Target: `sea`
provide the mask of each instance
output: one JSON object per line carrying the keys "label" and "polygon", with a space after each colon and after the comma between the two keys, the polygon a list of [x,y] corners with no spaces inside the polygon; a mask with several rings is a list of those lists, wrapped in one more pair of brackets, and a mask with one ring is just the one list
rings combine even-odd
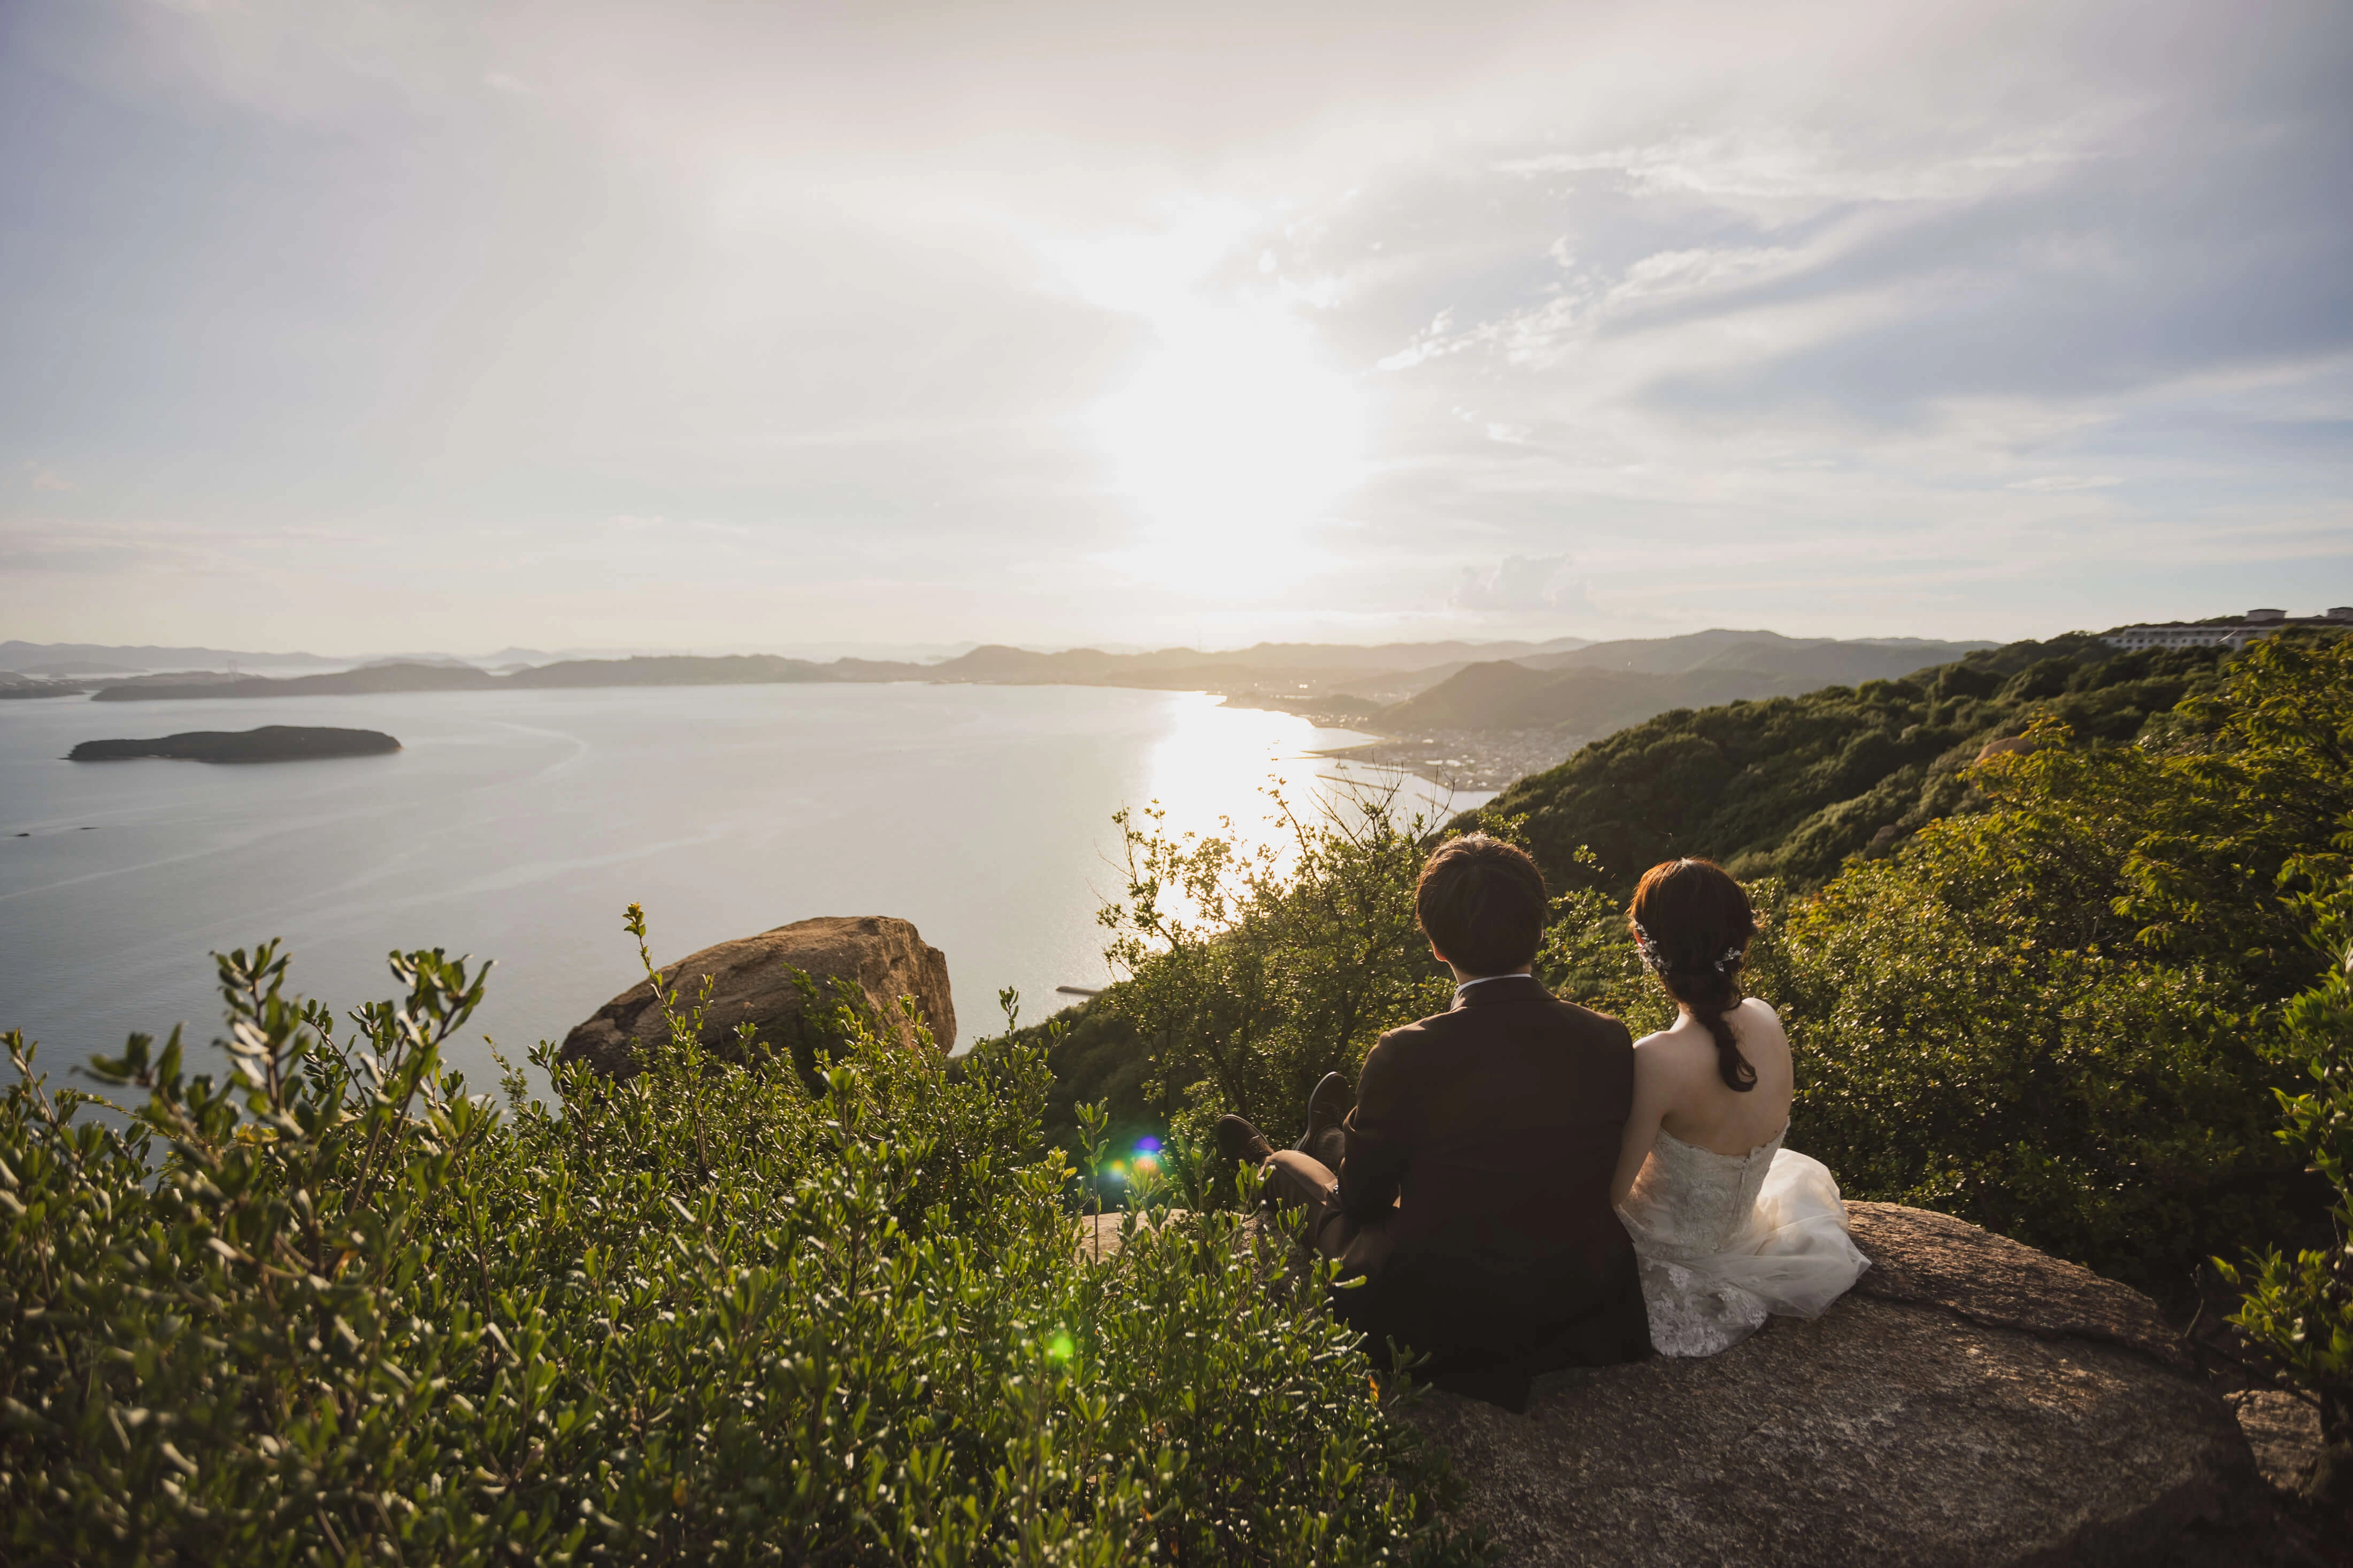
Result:
{"label": "sea", "polygon": [[[535,1040],[554,1039],[643,975],[624,908],[644,904],[656,963],[810,916],[881,914],[909,919],[947,957],[963,1047],[1004,1026],[997,992],[1015,988],[1024,1022],[1035,1022],[1110,979],[1097,912],[1124,885],[1117,810],[1162,809],[1167,829],[1279,842],[1270,788],[1299,805],[1395,789],[1395,811],[1448,813],[1488,799],[1317,754],[1366,738],[1203,694],[1096,688],[902,683],[396,694],[97,704],[81,699],[0,701],[0,1028],[22,1028],[53,1082],[138,1030],[161,1037],[184,1024],[194,1061],[209,1064],[221,1017],[211,953],[283,938],[291,988],[344,1009],[396,993],[385,961],[391,951],[432,946],[492,962],[486,1001],[448,1056],[478,1089],[497,1081],[491,1044],[518,1064]],[[256,764],[64,761],[77,742],[278,724],[383,730],[403,743],[389,756]]]}

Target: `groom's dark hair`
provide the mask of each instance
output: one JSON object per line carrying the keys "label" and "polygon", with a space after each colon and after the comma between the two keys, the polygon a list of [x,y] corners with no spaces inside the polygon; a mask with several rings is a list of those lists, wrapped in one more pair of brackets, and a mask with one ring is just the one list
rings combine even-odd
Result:
{"label": "groom's dark hair", "polygon": [[1419,927],[1444,957],[1459,970],[1476,976],[1506,973],[1529,966],[1537,950],[1549,905],[1542,874],[1530,857],[1515,847],[1476,832],[1448,841],[1430,856],[1421,872],[1415,894]]}

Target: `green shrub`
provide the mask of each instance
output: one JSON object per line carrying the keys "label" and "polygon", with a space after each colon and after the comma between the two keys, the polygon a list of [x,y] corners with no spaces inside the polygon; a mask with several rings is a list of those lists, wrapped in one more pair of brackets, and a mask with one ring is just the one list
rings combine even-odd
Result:
{"label": "green shrub", "polygon": [[1799,1092],[1791,1141],[1829,1163],[1852,1196],[1900,1200],[1962,1215],[2170,1297],[2184,1295],[2201,1259],[2318,1218],[2313,1187],[2272,1135],[2284,1005],[2314,979],[2299,894],[2343,869],[2328,842],[2353,810],[2353,639],[2280,638],[2248,650],[2131,746],[2076,743],[2066,726],[2047,720],[2027,731],[2035,750],[1998,757],[1968,775],[1987,809],[1933,824],[1892,859],[1852,862],[1837,880],[1794,909],[1757,981],[1783,1007],[1798,1053]]}
{"label": "green shrub", "polygon": [[2278,1095],[2284,1124],[2277,1135],[2328,1184],[2332,1194],[2330,1245],[2284,1253],[2274,1246],[2252,1250],[2242,1268],[2217,1260],[2225,1280],[2248,1288],[2232,1320],[2259,1353],[2315,1399],[2319,1406],[2324,1443],[2339,1451],[2335,1462],[2345,1500],[2353,1501],[2353,881],[2327,897],[2307,900],[2316,917],[2315,943],[2332,962],[2330,973],[2286,1009],[2288,1057],[2311,1087]]}
{"label": "green shrub", "polygon": [[353,1030],[285,992],[285,959],[268,947],[222,959],[229,1074],[189,1077],[181,1041],[137,1038],[102,1073],[145,1094],[120,1118],[89,1113],[91,1096],[47,1088],[20,1036],[7,1037],[19,1079],[0,1100],[0,1491],[9,1563],[1013,1563],[1470,1561],[1475,1551],[1438,1510],[1445,1473],[1377,1404],[1366,1359],[1322,1306],[1324,1274],[1291,1279],[1235,1242],[1232,1221],[1209,1215],[1135,1233],[1113,1262],[1076,1259],[1061,1161],[1038,1137],[1046,1077],[1037,1052],[1006,1047],[972,1065],[887,1046],[858,1023],[813,1091],[781,1057],[724,1067],[697,1045],[694,1010],[668,996],[672,1037],[627,1085],[552,1064],[561,1111],[527,1100],[512,1071],[503,1111],[440,1066],[439,1048],[480,1000],[480,974],[435,951],[395,957],[405,997],[354,1012]]}
{"label": "green shrub", "polygon": [[1789,1142],[1830,1164],[1849,1198],[1897,1201],[1956,1215],[2120,1278],[2173,1295],[2208,1252],[2273,1226],[2294,1173],[2266,1135],[2271,1070],[2245,1036],[2249,1001],[2232,976],[2153,962],[2126,942],[2066,939],[2046,909],[1993,895],[2049,884],[2052,845],[2007,815],[1944,822],[1926,830],[1899,860],[1858,866],[1794,912],[1781,932],[1779,970],[1753,983],[1782,1008],[1799,1078]]}

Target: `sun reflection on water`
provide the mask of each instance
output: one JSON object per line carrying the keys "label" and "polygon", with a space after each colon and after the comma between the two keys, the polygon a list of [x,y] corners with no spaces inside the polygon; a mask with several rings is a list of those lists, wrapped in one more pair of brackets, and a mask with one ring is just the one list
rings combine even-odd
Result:
{"label": "sun reflection on water", "polygon": [[[1281,811],[1311,823],[1326,805],[1352,814],[1357,801],[1390,797],[1389,813],[1401,826],[1418,816],[1430,826],[1492,798],[1488,795],[1449,791],[1418,777],[1318,753],[1361,739],[1349,731],[1321,729],[1303,718],[1278,711],[1227,707],[1215,696],[1189,695],[1180,700],[1170,730],[1150,758],[1150,803],[1161,811],[1160,828],[1173,840],[1222,837],[1244,847],[1271,847],[1280,868],[1296,858],[1295,842]],[[1142,802],[1133,812],[1138,827],[1149,827]],[[1188,906],[1178,906],[1187,919],[1198,913]]]}

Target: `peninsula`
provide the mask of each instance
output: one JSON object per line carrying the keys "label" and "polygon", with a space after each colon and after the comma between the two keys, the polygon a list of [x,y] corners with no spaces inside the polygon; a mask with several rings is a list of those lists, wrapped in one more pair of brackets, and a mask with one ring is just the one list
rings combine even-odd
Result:
{"label": "peninsula", "polygon": [[67,760],[94,762],[156,758],[218,763],[263,763],[384,754],[402,750],[400,742],[391,735],[368,730],[272,725],[242,731],[192,731],[148,740],[100,740],[75,744]]}

